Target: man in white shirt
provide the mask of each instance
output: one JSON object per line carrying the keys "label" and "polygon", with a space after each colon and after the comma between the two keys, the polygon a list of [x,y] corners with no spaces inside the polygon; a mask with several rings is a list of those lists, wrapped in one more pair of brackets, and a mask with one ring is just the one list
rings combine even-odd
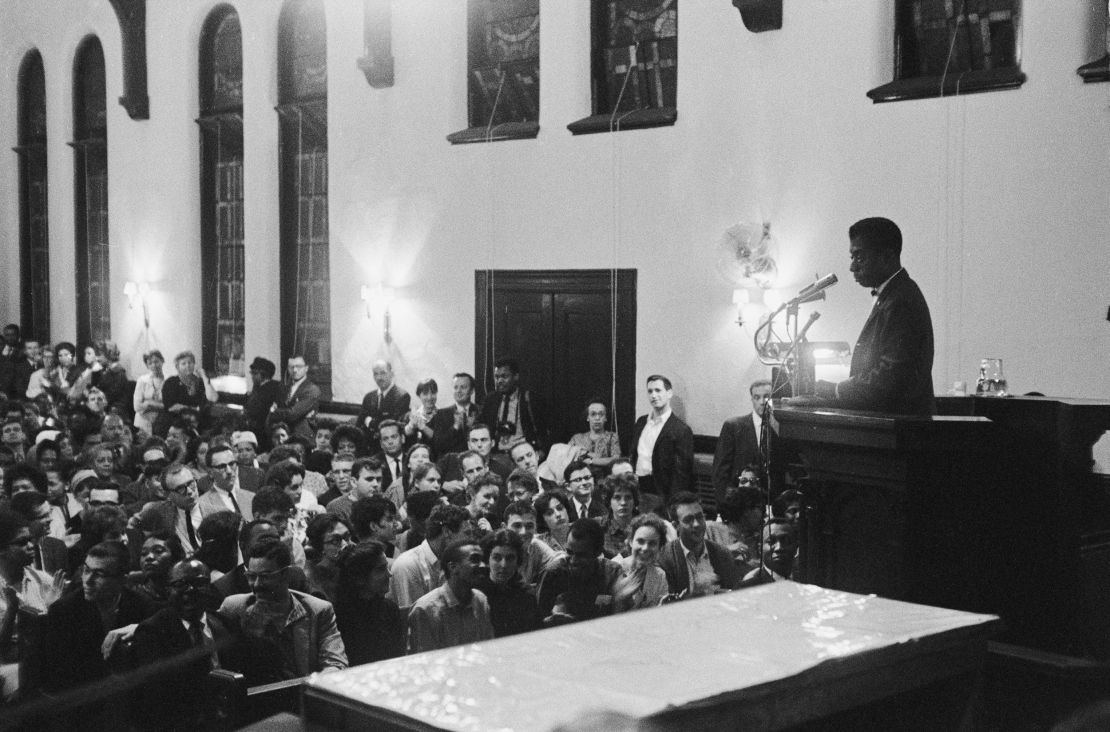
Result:
{"label": "man in white shirt", "polygon": [[456,541],[471,537],[470,513],[464,508],[450,505],[441,505],[434,508],[426,523],[426,539],[419,545],[401,554],[391,566],[390,596],[404,613],[419,599],[437,587],[444,581],[440,558],[447,546]]}
{"label": "man in white shirt", "polygon": [[636,422],[633,433],[631,461],[639,481],[645,510],[658,509],[672,494],[693,489],[693,433],[689,426],[672,412],[670,405],[673,394],[672,383],[667,377],[655,374],[647,378],[647,397],[652,410],[650,414],[641,416]]}

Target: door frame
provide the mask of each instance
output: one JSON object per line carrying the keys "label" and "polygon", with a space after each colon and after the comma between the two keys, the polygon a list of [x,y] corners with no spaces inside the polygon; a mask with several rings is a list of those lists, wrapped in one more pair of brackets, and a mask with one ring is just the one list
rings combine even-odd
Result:
{"label": "door frame", "polygon": [[[616,398],[610,408],[615,413],[610,420],[610,429],[618,426],[624,455],[628,453],[635,416],[635,404],[637,297],[637,269],[567,269],[563,270],[475,270],[475,376],[480,390],[485,393],[492,389],[493,364],[502,354],[492,354],[492,344],[496,342],[496,319],[491,311],[494,291],[501,289],[523,292],[551,292],[573,294],[614,294],[616,299],[616,361],[614,375]],[[487,324],[491,338],[486,342]]]}

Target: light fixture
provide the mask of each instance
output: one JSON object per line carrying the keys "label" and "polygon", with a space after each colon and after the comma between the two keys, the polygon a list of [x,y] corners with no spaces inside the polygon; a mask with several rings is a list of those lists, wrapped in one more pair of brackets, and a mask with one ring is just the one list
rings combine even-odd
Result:
{"label": "light fixture", "polygon": [[384,286],[380,283],[373,285],[363,285],[360,289],[360,298],[365,304],[366,319],[371,319],[373,312],[378,311],[382,313],[383,321],[383,338],[386,343],[391,343],[391,316],[390,307],[395,298],[395,292],[393,288]]}
{"label": "light fixture", "polygon": [[149,283],[145,281],[141,281],[137,283],[129,280],[125,282],[123,292],[128,299],[129,309],[134,309],[135,299],[138,298],[142,306],[143,310],[144,326],[149,330],[149,314],[147,304],[147,297],[150,291]]}

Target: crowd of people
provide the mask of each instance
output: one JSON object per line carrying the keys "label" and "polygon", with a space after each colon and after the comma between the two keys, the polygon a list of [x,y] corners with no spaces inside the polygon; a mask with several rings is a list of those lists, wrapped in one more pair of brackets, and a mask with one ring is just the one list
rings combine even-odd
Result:
{"label": "crowd of people", "polygon": [[454,374],[451,406],[438,408],[435,380],[417,383],[415,401],[395,383],[389,362],[372,364],[375,385],[353,420],[338,423],[321,416],[320,393],[302,356],[289,358],[285,380],[278,382],[275,363],[258,357],[249,365],[253,386],[242,409],[219,404],[219,395],[190,351],[174,357],[175,375],[166,377],[158,350],[143,355],[148,372],[130,382],[113,343],[98,343],[78,351],[72,344],[42,345],[10,325],[4,329],[0,365],[3,423],[0,438],[0,689],[6,704],[56,695],[109,676],[145,668],[145,680],[116,703],[103,700],[90,719],[148,728],[195,726],[209,713],[203,677],[215,667],[236,670],[258,684],[624,612],[791,577],[802,496],[795,490],[766,492],[761,457],[766,453],[769,382],[751,385],[752,414],[725,423],[713,468],[716,520],[709,520],[694,485],[692,432],[670,409],[671,383],[659,374],[646,380],[651,413],[637,421],[628,456],[608,424],[608,407],[600,398],[583,406],[584,432],[550,436],[542,402],[520,386],[520,366],[510,358],[496,362],[493,392],[479,406],[471,374]]}

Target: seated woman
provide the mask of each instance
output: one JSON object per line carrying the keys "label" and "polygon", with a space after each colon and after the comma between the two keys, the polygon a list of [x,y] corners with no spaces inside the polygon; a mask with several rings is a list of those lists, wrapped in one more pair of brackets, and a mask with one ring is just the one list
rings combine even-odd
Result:
{"label": "seated woman", "polygon": [[739,567],[749,569],[758,565],[761,546],[761,533],[765,511],[765,497],[759,489],[748,486],[729,491],[718,505],[719,520],[706,523],[706,538],[728,549]]}
{"label": "seated woman", "polygon": [[412,474],[415,469],[423,465],[431,464],[431,448],[425,443],[416,443],[409,447],[402,458],[402,474],[396,478],[389,486],[383,488],[383,494],[392,501],[399,511],[403,506],[405,499],[412,488]]}
{"label": "seated woman", "polygon": [[576,434],[567,443],[572,447],[580,448],[584,453],[583,460],[592,467],[607,469],[615,459],[621,457],[619,439],[616,432],[606,430],[608,411],[604,402],[595,398],[586,407],[586,421],[589,427],[588,431]]}
{"label": "seated woman", "polygon": [[307,545],[305,570],[311,593],[334,604],[338,597],[338,557],[345,548],[353,543],[354,538],[350,525],[340,517],[325,513],[312,518],[306,530]]}
{"label": "seated woman", "polygon": [[623,575],[613,602],[623,609],[630,610],[658,606],[668,594],[668,585],[665,572],[658,566],[659,553],[667,534],[664,522],[654,514],[637,515],[629,524],[630,546],[629,556],[618,559]]}
{"label": "seated woman", "polygon": [[637,477],[633,474],[626,473],[606,478],[600,485],[600,498],[609,511],[609,515],[601,520],[602,525],[605,530],[605,557],[616,558],[629,555],[630,523],[639,513],[640,496]]}
{"label": "seated woman", "polygon": [[183,351],[175,356],[174,363],[177,374],[165,379],[162,391],[164,408],[167,413],[173,413],[188,409],[198,410],[203,415],[208,405],[218,400],[218,395],[203,368],[197,366],[195,356],[192,351]]}
{"label": "seated woman", "polygon": [[365,447],[366,439],[365,435],[361,429],[354,425],[348,424],[340,424],[334,430],[331,439],[331,447],[333,455],[345,455],[355,458],[367,456],[367,452]]}
{"label": "seated woman", "polygon": [[548,491],[535,500],[535,506],[539,532],[535,535],[535,540],[541,541],[557,552],[565,551],[570,524],[569,519],[571,508],[569,498],[560,491]]}
{"label": "seated woman", "polygon": [[405,651],[405,620],[395,601],[385,597],[390,587],[390,572],[386,559],[384,546],[375,540],[347,547],[338,556],[338,576],[334,607],[338,629],[342,637],[348,660],[351,666],[402,656]]}
{"label": "seated woman", "polygon": [[76,346],[69,342],[59,342],[54,349],[57,361],[52,380],[53,386],[53,395],[57,401],[67,398],[71,389],[81,373],[81,368],[75,363],[76,351]]}

